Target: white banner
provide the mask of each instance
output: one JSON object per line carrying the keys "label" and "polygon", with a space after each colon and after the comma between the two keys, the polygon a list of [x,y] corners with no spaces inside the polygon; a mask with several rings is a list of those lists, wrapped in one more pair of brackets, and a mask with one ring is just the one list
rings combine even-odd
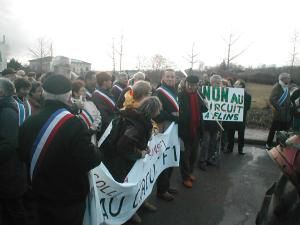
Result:
{"label": "white banner", "polygon": [[202,93],[205,98],[208,102],[209,110],[208,112],[203,113],[203,119],[206,120],[233,121],[240,122],[244,121],[243,120],[244,104],[244,88],[234,88],[220,87],[202,86]]}
{"label": "white banner", "polygon": [[84,221],[84,225],[100,225],[104,224],[113,225],[118,225],[124,223],[134,214],[144,201],[151,193],[156,180],[159,175],[165,168],[179,166],[180,154],[180,148],[178,134],[178,126],[172,123],[165,133],[152,136],[152,137],[148,144],[150,152],[145,158],[137,161],[127,176],[124,183],[119,183],[114,180],[106,167],[102,164],[91,171],[89,176],[90,182],[90,193],[88,197]]}

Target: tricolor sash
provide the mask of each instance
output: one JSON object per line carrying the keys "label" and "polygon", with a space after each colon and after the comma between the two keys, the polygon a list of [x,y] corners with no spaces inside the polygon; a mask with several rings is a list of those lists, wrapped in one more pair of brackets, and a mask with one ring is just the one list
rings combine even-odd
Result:
{"label": "tricolor sash", "polygon": [[114,100],[104,93],[96,89],[94,93],[107,103],[111,108],[115,109],[116,105],[115,107],[115,103]]}
{"label": "tricolor sash", "polygon": [[87,110],[83,109],[79,116],[81,117],[89,129],[90,127],[91,129],[92,123],[93,125],[94,120],[92,116]]}
{"label": "tricolor sash", "polygon": [[86,90],[86,95],[88,98],[92,98],[92,93],[90,93],[90,92]]}
{"label": "tricolor sash", "polygon": [[279,106],[281,106],[283,104],[287,97],[289,93],[288,92],[288,88],[285,88],[283,93],[279,99],[278,102]]}
{"label": "tricolor sash", "polygon": [[157,87],[157,91],[160,91],[171,103],[174,107],[177,113],[178,111],[179,113],[179,106],[177,98],[178,97],[174,97],[167,89],[162,86],[158,88]]}
{"label": "tricolor sash", "polygon": [[32,150],[31,160],[30,167],[30,177],[32,181],[34,173],[36,171],[36,167],[40,164],[44,157],[47,151],[49,145],[55,136],[60,127],[69,119],[75,116],[65,109],[59,109],[51,115],[51,116],[43,126],[39,133],[38,134],[36,139],[33,145]]}
{"label": "tricolor sash", "polygon": [[123,87],[122,89],[119,85],[116,84],[112,87],[115,87],[120,91],[122,92],[123,91]]}
{"label": "tricolor sash", "polygon": [[28,113],[26,116],[26,109],[24,104],[21,100],[17,99],[15,99],[16,104],[18,109],[19,122],[19,126],[21,126],[23,124],[27,117],[28,118],[31,114],[31,106],[27,99],[23,101],[26,103],[28,111]]}

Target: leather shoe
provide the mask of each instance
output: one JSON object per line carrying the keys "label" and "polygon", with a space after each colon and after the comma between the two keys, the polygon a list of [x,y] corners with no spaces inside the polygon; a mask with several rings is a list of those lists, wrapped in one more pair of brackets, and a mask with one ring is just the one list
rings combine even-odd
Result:
{"label": "leather shoe", "polygon": [[193,175],[189,175],[189,178],[193,183],[196,179],[197,178]]}
{"label": "leather shoe", "polygon": [[170,187],[168,190],[169,193],[172,194],[178,194],[178,190],[175,188]]}
{"label": "leather shoe", "polygon": [[142,220],[140,216],[136,213],[131,217],[130,221],[133,223],[137,224],[141,224],[142,222]]}
{"label": "leather shoe", "polygon": [[146,210],[150,212],[156,212],[157,211],[157,207],[147,201],[144,201],[144,202],[141,207]]}
{"label": "leather shoe", "polygon": [[183,185],[188,188],[192,188],[193,184],[191,180],[189,179],[183,181]]}
{"label": "leather shoe", "polygon": [[167,192],[163,193],[159,193],[158,192],[157,197],[165,201],[170,201],[174,200],[174,196],[167,191]]}
{"label": "leather shoe", "polygon": [[240,154],[238,155],[244,155],[246,154],[242,151],[237,152]]}

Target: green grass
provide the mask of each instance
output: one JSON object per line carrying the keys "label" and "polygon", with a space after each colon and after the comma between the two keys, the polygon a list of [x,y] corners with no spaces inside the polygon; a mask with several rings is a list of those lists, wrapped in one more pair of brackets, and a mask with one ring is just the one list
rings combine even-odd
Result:
{"label": "green grass", "polygon": [[263,109],[268,108],[268,103],[272,88],[272,85],[259,84],[255,83],[246,83],[246,88],[248,92],[252,97],[252,101],[251,108],[254,109]]}

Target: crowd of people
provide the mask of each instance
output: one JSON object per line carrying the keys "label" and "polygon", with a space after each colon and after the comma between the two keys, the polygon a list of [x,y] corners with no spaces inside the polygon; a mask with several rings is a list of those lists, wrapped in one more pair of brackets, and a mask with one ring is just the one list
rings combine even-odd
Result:
{"label": "crowd of people", "polygon": [[[136,161],[146,156],[149,152],[147,144],[153,132],[164,132],[173,121],[178,125],[181,152],[180,169],[183,187],[192,188],[196,178],[193,173],[197,158],[197,165],[202,171],[207,171],[207,166],[216,166],[216,154],[220,148],[224,153],[232,153],[234,145],[234,133],[238,130],[238,154],[243,155],[245,128],[247,113],[251,104],[251,97],[245,89],[246,85],[243,80],[232,81],[223,79],[220,75],[213,74],[200,81],[198,76],[190,75],[178,83],[174,69],[168,69],[162,72],[161,83],[154,88],[143,72],[139,72],[130,77],[123,72],[114,78],[110,73],[90,71],[81,77],[71,73],[69,59],[64,57],[55,57],[51,71],[38,77],[32,72],[27,74],[23,71],[16,72],[11,69],[3,70],[0,80],[0,223],[12,225],[17,224],[30,224],[53,225],[58,224],[81,225],[83,221],[85,202],[89,189],[88,172],[103,162],[117,182],[123,183],[126,176]],[[214,121],[204,121],[201,114],[208,110],[206,102],[200,91],[201,85],[221,86],[245,88],[244,120],[240,122],[223,122],[221,127]],[[165,201],[173,201],[178,191],[170,183],[173,168],[168,168],[161,173],[157,180],[157,197]],[[99,149],[96,143],[102,138],[111,123],[113,124],[111,131]],[[147,201],[141,206],[150,211],[157,211],[156,207]],[[141,218],[136,214],[130,219],[136,223],[141,223]],[[279,125],[274,121],[273,131]],[[283,74],[279,80],[285,79]],[[280,110],[284,106],[280,103]]]}

